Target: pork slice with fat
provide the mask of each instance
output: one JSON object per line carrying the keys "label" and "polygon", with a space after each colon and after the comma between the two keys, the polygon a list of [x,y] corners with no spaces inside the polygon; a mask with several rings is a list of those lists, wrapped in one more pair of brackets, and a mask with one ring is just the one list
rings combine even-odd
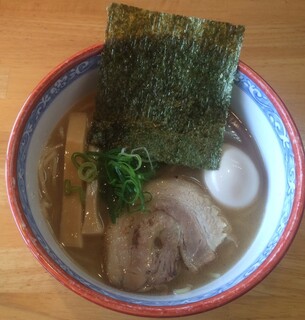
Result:
{"label": "pork slice with fat", "polygon": [[218,208],[213,205],[209,197],[205,195],[202,188],[193,181],[177,178],[163,180],[159,179],[153,180],[145,186],[145,190],[151,193],[152,199],[148,204],[148,213],[141,212],[122,215],[115,224],[109,226],[106,231],[106,244],[107,256],[105,264],[105,269],[110,283],[117,287],[130,291],[144,291],[165,284],[177,276],[183,265],[193,272],[197,271],[204,265],[215,259],[215,251],[227,236],[230,229],[228,222],[221,216]]}
{"label": "pork slice with fat", "polygon": [[126,214],[117,220],[117,223],[109,227],[106,233],[106,244],[107,252],[106,271],[110,282],[117,287],[130,291],[144,291],[160,285],[169,281],[177,275],[179,268],[180,258],[179,253],[180,229],[178,225],[173,219],[163,212],[155,212],[151,213],[142,213]]}
{"label": "pork slice with fat", "polygon": [[205,264],[211,261],[215,258],[215,251],[227,236],[230,229],[229,224],[224,217],[220,214],[220,210],[212,204],[210,197],[206,195],[200,185],[192,181],[181,178],[174,178],[163,180],[156,180],[149,183],[146,188],[152,195],[153,200],[150,206],[155,209],[164,211],[178,223],[182,232],[182,237],[180,245],[180,249],[181,255],[186,266],[192,271],[196,271]]}

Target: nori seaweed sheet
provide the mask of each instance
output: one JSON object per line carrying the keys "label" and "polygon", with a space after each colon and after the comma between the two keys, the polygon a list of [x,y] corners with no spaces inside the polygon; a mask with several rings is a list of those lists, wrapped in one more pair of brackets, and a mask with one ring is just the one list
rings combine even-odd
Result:
{"label": "nori seaweed sheet", "polygon": [[101,60],[96,110],[92,127],[89,133],[89,142],[105,149],[116,147],[124,147],[133,148],[145,146],[154,160],[172,164],[178,164],[196,168],[217,169],[219,165],[227,115],[230,104],[233,81],[238,62],[243,37],[244,27],[221,22],[148,11],[120,4],[112,4],[108,10],[108,22],[105,45],[101,55]]}

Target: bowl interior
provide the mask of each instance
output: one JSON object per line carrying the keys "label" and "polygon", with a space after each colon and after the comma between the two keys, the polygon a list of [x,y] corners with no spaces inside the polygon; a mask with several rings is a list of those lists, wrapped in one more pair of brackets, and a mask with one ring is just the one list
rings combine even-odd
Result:
{"label": "bowl interior", "polygon": [[[177,306],[212,298],[234,288],[238,288],[238,284],[243,283],[264,263],[279,241],[287,225],[291,213],[295,191],[295,161],[290,139],[283,122],[278,112],[259,84],[254,82],[247,74],[246,67],[240,67],[235,80],[232,99],[232,109],[244,123],[255,139],[262,156],[266,168],[268,184],[268,193],[264,216],[259,231],[252,244],[239,261],[229,270],[219,278],[199,288],[180,295],[156,296],[125,293],[103,284],[92,278],[76,265],[62,249],[54,237],[40,210],[37,171],[40,153],[53,129],[66,112],[78,101],[96,88],[99,53],[94,53],[74,60],[64,73],[56,73],[53,81],[43,83],[41,92],[35,94],[28,103],[30,111],[17,146],[18,153],[17,162],[17,186],[21,204],[20,215],[24,213],[26,221],[35,238],[43,249],[43,263],[47,269],[51,268],[50,261],[54,262],[57,273],[65,275],[60,280],[72,288],[80,284],[85,288],[91,289],[96,299],[102,294],[120,301],[146,306]],[[73,280],[69,285],[67,279]]]}

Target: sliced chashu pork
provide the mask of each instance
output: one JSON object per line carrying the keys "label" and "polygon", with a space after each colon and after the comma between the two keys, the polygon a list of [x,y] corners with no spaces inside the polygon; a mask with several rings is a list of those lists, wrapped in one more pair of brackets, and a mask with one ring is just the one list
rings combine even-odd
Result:
{"label": "sliced chashu pork", "polygon": [[130,291],[143,291],[162,285],[176,277],[184,264],[190,271],[194,272],[215,258],[215,251],[227,236],[230,229],[228,222],[219,214],[219,209],[212,204],[209,197],[205,195],[202,188],[195,182],[180,178],[158,179],[149,182],[144,189],[152,194],[152,200],[148,205],[149,213],[123,214],[115,224],[109,226],[106,232],[106,241],[107,255],[105,263],[105,269],[110,283],[117,287]]}
{"label": "sliced chashu pork", "polygon": [[126,214],[116,221],[118,222],[109,228],[106,233],[107,245],[107,256],[106,271],[110,282],[117,287],[132,291],[144,291],[172,280],[178,274],[180,260],[179,249],[181,234],[179,226],[173,219],[163,212],[155,212],[150,214],[136,213],[130,215]]}

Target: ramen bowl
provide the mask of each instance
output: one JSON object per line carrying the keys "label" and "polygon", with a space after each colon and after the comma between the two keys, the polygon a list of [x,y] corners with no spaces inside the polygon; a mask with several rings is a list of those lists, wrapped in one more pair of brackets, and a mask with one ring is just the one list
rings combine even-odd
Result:
{"label": "ramen bowl", "polygon": [[240,62],[234,85],[232,97],[232,109],[243,122],[255,140],[264,163],[267,176],[267,198],[262,221],[255,237],[250,246],[235,264],[221,276],[193,290],[175,295],[152,295],[124,292],[109,286],[93,278],[77,265],[65,252],[55,238],[40,208],[37,171],[40,154],[55,126],[74,104],[96,88],[98,66],[102,45],[95,45],[76,54],[57,67],[40,82],[23,105],[12,130],[7,151],[6,172],[7,189],[11,210],[18,228],[28,247],[46,270],[65,286],[81,296],[103,307],[121,312],[140,316],[163,317],[188,315],[207,311],[223,305],[241,296],[264,279],[284,256],[296,233],[302,217],[305,196],[304,179],[304,151],[299,133],[285,105],[268,84],[246,64]]}

